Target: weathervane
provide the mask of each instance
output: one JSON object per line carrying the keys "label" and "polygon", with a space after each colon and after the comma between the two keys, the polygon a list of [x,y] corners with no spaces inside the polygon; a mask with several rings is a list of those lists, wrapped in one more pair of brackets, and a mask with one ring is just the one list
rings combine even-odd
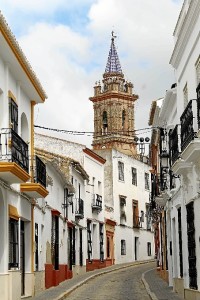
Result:
{"label": "weathervane", "polygon": [[114,31],[111,32],[112,36],[112,40],[113,40],[118,36],[114,35]]}

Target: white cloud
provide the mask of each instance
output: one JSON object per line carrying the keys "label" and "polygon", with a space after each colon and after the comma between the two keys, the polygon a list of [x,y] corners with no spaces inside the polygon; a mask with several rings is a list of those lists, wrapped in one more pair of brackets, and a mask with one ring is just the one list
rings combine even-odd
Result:
{"label": "white cloud", "polygon": [[93,0],[72,0],[74,1],[68,0],[2,0],[2,2],[1,6],[6,8],[9,6],[11,10],[20,10],[24,12],[29,12],[42,14],[46,14],[53,13],[55,10],[63,8],[62,9],[66,8],[69,9],[73,7],[82,6],[87,5],[95,1]]}
{"label": "white cloud", "polygon": [[[54,128],[82,131],[93,131],[93,107],[88,98],[93,95],[93,86],[95,81],[101,79],[105,68],[110,44],[110,32],[114,29],[117,34],[116,43],[121,64],[126,78],[134,83],[135,91],[141,97],[136,104],[136,128],[142,128],[147,126],[150,106],[152,100],[162,97],[174,80],[172,68],[168,65],[173,46],[173,40],[172,36],[180,8],[180,4],[175,3],[171,0],[84,0],[74,0],[72,6],[91,3],[86,24],[81,28],[81,32],[76,31],[68,26],[49,22],[47,21],[31,23],[31,27],[26,30],[18,39],[25,53],[37,75],[41,81],[48,95],[46,103],[36,108],[36,124]],[[21,8],[25,11],[34,13],[40,9],[40,14],[54,13],[63,7],[67,17],[66,7],[73,1],[59,0],[28,1],[22,0],[6,0],[4,7],[7,15],[12,1],[12,8]],[[91,143],[91,138],[70,136],[66,135],[65,138],[71,138],[82,143]],[[13,13],[12,20],[16,19]],[[21,16],[15,15],[18,20]]]}

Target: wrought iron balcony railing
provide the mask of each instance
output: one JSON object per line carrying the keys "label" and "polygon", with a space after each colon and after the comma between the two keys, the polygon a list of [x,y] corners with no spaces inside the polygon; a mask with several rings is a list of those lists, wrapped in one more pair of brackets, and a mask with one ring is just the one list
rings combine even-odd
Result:
{"label": "wrought iron balcony railing", "polygon": [[140,217],[136,215],[133,215],[133,227],[136,228],[140,228],[141,226]]}
{"label": "wrought iron balcony railing", "polygon": [[28,173],[29,173],[29,155],[28,146],[24,141],[13,129],[9,128],[2,128],[0,131],[0,161],[14,162],[16,163]]}
{"label": "wrought iron balcony railing", "polygon": [[180,140],[180,135],[179,131],[180,129],[180,125],[176,125],[174,129],[169,131],[169,154],[170,166],[174,164],[175,162],[179,157],[181,151],[180,150],[181,141]]}
{"label": "wrought iron balcony railing", "polygon": [[39,183],[46,188],[46,166],[38,156],[35,156],[35,163],[34,174],[34,178],[35,182]]}
{"label": "wrought iron balcony railing", "polygon": [[197,115],[198,129],[200,129],[200,81],[199,83],[196,90],[197,96]]}
{"label": "wrought iron balcony railing", "polygon": [[181,124],[181,151],[183,151],[194,138],[196,134],[198,129],[197,128],[198,121],[197,118],[197,100],[195,99],[191,99],[193,100],[190,100],[183,113],[181,116],[180,120]]}
{"label": "wrought iron balcony railing", "polygon": [[75,201],[75,217],[79,219],[85,218],[84,217],[84,201],[80,198],[76,198]]}
{"label": "wrought iron balcony railing", "polygon": [[95,209],[100,211],[101,209],[102,211],[102,196],[98,194],[93,194],[92,197],[92,209]]}

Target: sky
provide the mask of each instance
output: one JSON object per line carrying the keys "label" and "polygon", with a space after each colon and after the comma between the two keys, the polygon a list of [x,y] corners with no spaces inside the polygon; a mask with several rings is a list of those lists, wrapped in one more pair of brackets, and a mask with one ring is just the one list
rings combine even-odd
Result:
{"label": "sky", "polygon": [[[105,69],[111,42],[111,31],[113,30],[116,36],[115,43],[121,65],[125,78],[134,84],[134,93],[140,95],[135,105],[135,127],[143,137],[150,135],[148,129],[140,130],[148,127],[149,112],[152,101],[162,97],[175,81],[174,71],[169,63],[174,44],[173,32],[184,0],[43,0],[0,0],[0,9],[23,51],[40,81],[48,97],[44,104],[37,105],[35,109],[35,125],[43,126],[49,128],[62,129],[74,132],[74,134],[59,134],[59,138],[65,139],[84,144],[91,148],[92,134],[77,135],[75,132],[93,132],[94,128],[93,119],[93,105],[89,99],[93,94],[93,89],[95,82],[101,80]],[[59,133],[49,130],[36,129],[36,132],[55,136]]]}

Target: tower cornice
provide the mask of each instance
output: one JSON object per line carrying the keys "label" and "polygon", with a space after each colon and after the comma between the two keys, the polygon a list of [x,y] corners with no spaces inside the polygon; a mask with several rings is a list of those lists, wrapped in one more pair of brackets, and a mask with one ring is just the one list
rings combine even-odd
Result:
{"label": "tower cornice", "polygon": [[117,92],[106,92],[108,93],[101,94],[97,96],[90,97],[89,100],[93,102],[93,103],[96,102],[107,100],[109,101],[110,100],[115,100],[113,99],[119,100],[117,99],[122,100],[126,100],[134,102],[139,98],[139,96],[134,94],[130,95],[124,94],[120,94]]}

